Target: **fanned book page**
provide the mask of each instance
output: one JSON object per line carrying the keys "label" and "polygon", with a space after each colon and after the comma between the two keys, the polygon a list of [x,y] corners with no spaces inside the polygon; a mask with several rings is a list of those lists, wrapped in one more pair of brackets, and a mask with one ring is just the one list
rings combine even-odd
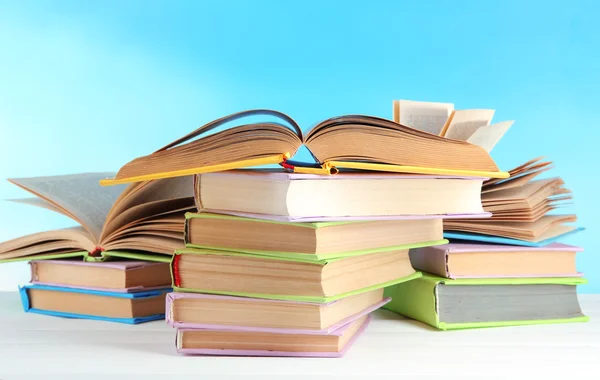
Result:
{"label": "fanned book page", "polygon": [[446,103],[404,100],[395,100],[393,104],[394,121],[400,124],[408,126],[431,134],[440,135],[450,116],[454,110],[454,105],[451,103]]}
{"label": "fanned book page", "polygon": [[82,256],[127,255],[161,254],[170,255],[177,249],[183,247],[183,231],[185,220],[185,212],[194,210],[193,181],[192,177],[183,177],[136,183],[129,186],[101,187],[98,181],[108,173],[86,173],[61,176],[13,179],[9,181],[38,197],[15,201],[28,205],[44,208],[68,216],[80,225],[76,227],[37,233],[21,237],[0,243],[0,261]]}
{"label": "fanned book page", "polygon": [[[473,234],[472,239],[481,241],[486,239],[476,235],[485,235],[533,243],[549,242],[558,237],[580,229],[571,223],[578,221],[575,214],[558,214],[552,213],[565,205],[572,199],[571,191],[565,187],[564,181],[558,177],[537,179],[539,175],[550,169],[552,163],[544,161],[540,158],[536,158],[510,171],[511,177],[504,181],[492,180],[485,182],[482,188],[482,204],[485,211],[492,213],[492,218],[479,219],[444,220],[444,231],[461,232]],[[470,239],[469,235],[446,235],[446,237]],[[509,244],[509,241],[501,241]]]}
{"label": "fanned book page", "polygon": [[[302,173],[331,174],[345,168],[350,169],[495,178],[507,178],[507,173],[501,172],[491,157],[483,148],[463,141],[451,140],[378,117],[361,115],[346,115],[323,120],[304,135],[298,124],[288,115],[272,110],[250,110],[229,115],[212,121],[149,155],[137,158],[123,166],[114,177],[100,181],[104,185],[110,185],[228,170],[272,164],[280,164],[287,169]],[[303,144],[311,153],[316,163],[291,164],[288,159],[294,155]],[[250,123],[242,123],[212,134],[216,129],[243,118],[251,116],[263,116],[265,121]],[[280,121],[266,121],[273,116]]]}
{"label": "fanned book page", "polygon": [[475,131],[481,127],[489,125],[494,115],[495,110],[481,109],[473,109],[469,110],[455,110],[452,114],[441,135],[447,138],[461,140],[465,141],[475,133]]}

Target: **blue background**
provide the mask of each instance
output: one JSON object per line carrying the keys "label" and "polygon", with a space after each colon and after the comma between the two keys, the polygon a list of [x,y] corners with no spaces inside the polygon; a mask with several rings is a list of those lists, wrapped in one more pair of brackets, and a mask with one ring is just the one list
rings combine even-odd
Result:
{"label": "blue background", "polygon": [[[318,120],[347,113],[362,113],[392,118],[392,99],[405,99],[453,102],[456,108],[496,108],[495,121],[516,120],[514,125],[492,154],[504,171],[542,154],[557,164],[551,175],[560,175],[575,194],[573,207],[586,231],[564,241],[586,247],[577,262],[591,282],[579,290],[585,293],[600,293],[600,257],[598,253],[596,175],[599,128],[600,51],[599,2],[564,1],[448,1],[444,2],[358,1],[103,1],[92,2],[70,1],[0,1],[0,178],[114,170],[135,157],[149,153],[210,120],[243,109],[262,107],[278,109],[294,117],[305,129]],[[1,204],[0,241],[37,231],[73,225],[67,218],[42,210],[6,202]],[[0,288],[14,290],[17,283],[27,280],[25,263],[0,266]],[[0,183],[0,199],[22,197],[26,194],[5,181]]]}

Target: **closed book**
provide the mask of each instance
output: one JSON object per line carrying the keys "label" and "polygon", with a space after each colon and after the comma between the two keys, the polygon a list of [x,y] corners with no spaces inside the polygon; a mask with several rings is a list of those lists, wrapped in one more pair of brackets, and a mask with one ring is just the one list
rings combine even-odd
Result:
{"label": "closed book", "polygon": [[485,244],[453,243],[430,247],[418,248],[410,251],[410,258],[412,266],[418,270],[453,279],[458,278],[501,278],[524,277],[580,277],[584,275],[576,270],[576,253],[584,250],[582,248],[559,243],[555,243],[542,247],[523,247],[507,245]]}
{"label": "closed book", "polygon": [[29,262],[31,270],[31,283],[35,284],[84,289],[131,293],[155,289],[163,289],[171,287],[171,275],[169,263],[126,260],[99,262],[86,262],[72,259],[68,260],[38,260]]}
{"label": "closed book", "polygon": [[256,331],[240,331],[224,329],[177,329],[176,346],[178,353],[190,355],[241,356],[294,357],[317,357],[330,358],[343,357],[366,328],[370,320],[370,316],[364,316],[329,333],[315,334],[280,333]]}
{"label": "closed book", "polygon": [[186,248],[176,251],[172,264],[173,289],[177,292],[217,294],[270,299],[325,303],[412,279],[421,275],[410,266],[408,250],[387,251],[363,255],[317,261],[294,258],[255,255],[225,251]]}
{"label": "closed book", "polygon": [[298,334],[328,334],[349,323],[380,308],[392,299],[383,297],[383,287],[370,291],[326,303],[304,302],[191,293],[172,292],[167,295],[166,310],[166,320],[169,325],[177,328],[208,329],[224,329],[242,331],[268,332]]}
{"label": "closed book", "polygon": [[165,313],[165,296],[171,289],[152,290],[132,293],[113,292],[41,285],[27,285],[20,288],[20,293],[23,307],[26,312],[69,318],[98,320],[131,324],[136,324],[156,320],[164,319]]}
{"label": "closed book", "polygon": [[319,260],[360,255],[392,250],[407,249],[448,243],[443,238],[442,220],[438,218],[333,222],[281,222],[209,213],[186,213],[185,245],[189,248],[201,248],[231,251],[260,255]]}
{"label": "closed book", "polygon": [[578,301],[576,287],[587,282],[584,278],[515,278],[493,279],[451,279],[425,274],[416,280],[387,287],[385,294],[393,299],[384,308],[443,330],[449,330],[473,328],[575,322],[585,322],[590,318],[583,314]]}
{"label": "closed book", "polygon": [[194,177],[194,197],[198,211],[241,216],[258,219],[294,222],[323,222],[357,220],[361,221],[436,218],[442,217],[451,219],[472,218],[488,218],[492,214],[484,212],[481,202],[481,188],[484,178],[413,175],[393,173],[351,172],[328,176],[292,173],[269,169],[263,170],[236,170],[201,174]]}

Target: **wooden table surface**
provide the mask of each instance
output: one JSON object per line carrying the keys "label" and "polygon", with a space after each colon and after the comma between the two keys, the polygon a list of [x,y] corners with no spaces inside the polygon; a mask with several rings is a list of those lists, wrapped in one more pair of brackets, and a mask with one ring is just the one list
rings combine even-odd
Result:
{"label": "wooden table surface", "polygon": [[446,332],[435,330],[415,321],[408,320],[385,310],[377,311],[369,327],[343,359],[294,358],[210,357],[190,357],[178,355],[174,347],[175,331],[161,321],[132,326],[114,323],[84,320],[75,320],[24,313],[17,292],[0,292],[0,379],[34,378],[38,379],[147,378],[151,374],[176,379],[267,379],[389,378],[394,379],[568,379],[580,376],[587,379],[600,379],[600,295],[580,295],[580,301],[585,314],[592,318],[588,323],[580,323],[494,328]]}

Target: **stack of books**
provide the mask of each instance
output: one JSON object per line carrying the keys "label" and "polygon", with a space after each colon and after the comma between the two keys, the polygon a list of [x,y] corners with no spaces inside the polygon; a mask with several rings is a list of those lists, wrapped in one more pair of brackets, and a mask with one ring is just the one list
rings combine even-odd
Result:
{"label": "stack of books", "polygon": [[41,207],[68,216],[80,225],[75,227],[23,236],[0,244],[0,262],[29,261],[31,268],[31,282],[19,289],[24,311],[48,315],[73,318],[93,319],[134,324],[165,318],[165,295],[171,288],[170,261],[174,250],[183,246],[184,213],[194,209],[192,178],[177,178],[138,183],[128,186],[102,187],[98,182],[110,173],[84,173],[73,175],[10,179],[12,183],[30,192],[36,197],[13,200],[20,203]]}
{"label": "stack of books", "polygon": [[31,270],[31,284],[19,288],[24,311],[53,316],[86,319],[91,319],[134,324],[163,319],[165,315],[165,294],[170,291],[171,276],[168,263],[152,263],[141,261],[126,260],[98,263],[70,260],[36,260],[30,262]]}
{"label": "stack of books", "polygon": [[[483,212],[478,193],[483,180],[354,173],[324,176],[268,171],[247,170],[197,175],[196,200],[203,207],[200,212],[186,214],[185,249],[177,250],[172,263],[174,293],[168,296],[167,321],[177,328],[177,350],[182,353],[233,355],[320,356],[342,356],[367,324],[371,313],[391,300],[382,294],[385,287],[420,277],[410,264],[409,249],[446,243],[441,216],[460,213],[478,215]],[[325,203],[320,199],[323,194],[337,194]]]}
{"label": "stack of books", "polygon": [[[442,218],[483,218],[491,216],[481,206],[481,189],[485,177],[505,178],[509,173],[500,172],[485,150],[465,142],[445,139],[383,119],[350,115],[324,121],[312,129],[305,138],[292,118],[275,111],[260,110],[231,115],[214,121],[148,156],[138,158],[123,166],[114,178],[101,181],[107,185],[194,174],[194,196],[197,212],[186,214],[184,248],[175,251],[171,264],[174,291],[167,296],[167,322],[176,328],[176,351],[187,354],[225,355],[338,357],[344,354],[367,326],[371,312],[392,301],[383,295],[385,287],[414,280],[422,275],[411,266],[408,249],[445,244]],[[268,121],[237,126],[190,142],[185,142],[242,116],[273,115],[289,125]],[[288,160],[303,144],[307,146],[317,161],[317,166]],[[279,163],[280,169],[249,169],[245,167]]]}
{"label": "stack of books", "polygon": [[427,274],[411,283],[390,287],[385,293],[394,299],[385,307],[443,330],[478,327],[588,321],[578,303],[577,286],[587,282],[576,268],[576,255],[582,248],[559,243],[559,239],[583,229],[572,224],[577,216],[551,213],[572,197],[561,178],[534,179],[550,168],[551,163],[538,158],[512,170],[510,180],[489,180],[483,185],[482,200],[485,210],[494,213],[491,218],[476,220],[444,220],[445,236],[453,241],[449,244],[412,250],[410,256],[413,267]]}

